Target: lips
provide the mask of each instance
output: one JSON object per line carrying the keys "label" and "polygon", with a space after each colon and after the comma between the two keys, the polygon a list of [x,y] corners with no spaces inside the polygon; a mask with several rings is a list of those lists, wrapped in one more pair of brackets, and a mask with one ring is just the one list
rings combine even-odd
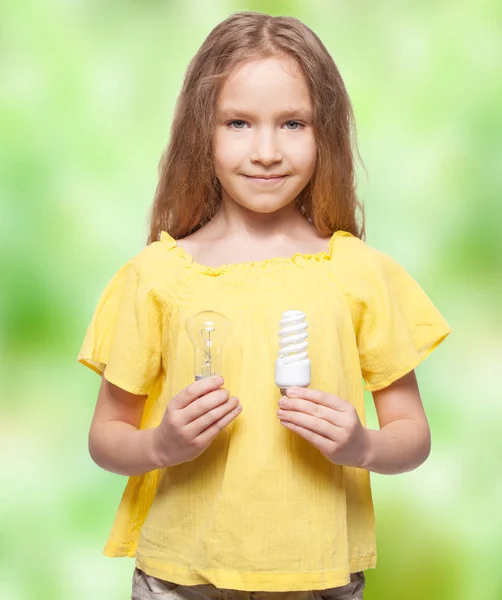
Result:
{"label": "lips", "polygon": [[248,176],[246,175],[247,180],[252,184],[256,186],[260,186],[264,188],[269,189],[281,185],[284,180],[286,179],[287,175],[281,176],[272,177],[268,176],[266,177],[262,177]]}
{"label": "lips", "polygon": [[261,176],[257,175],[257,176],[248,175],[246,176],[255,179],[265,179],[263,180],[272,179],[278,179],[285,176],[286,175],[281,175],[265,176]]}

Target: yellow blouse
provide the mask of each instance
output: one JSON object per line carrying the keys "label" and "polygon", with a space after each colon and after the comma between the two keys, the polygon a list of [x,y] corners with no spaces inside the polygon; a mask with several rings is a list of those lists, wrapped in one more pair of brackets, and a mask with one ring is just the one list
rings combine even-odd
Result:
{"label": "yellow blouse", "polygon": [[275,363],[278,353],[278,325],[283,312],[294,308],[307,315],[311,387],[337,395],[355,405],[362,423],[366,424],[363,389],[378,391],[412,370],[451,332],[449,326],[416,281],[393,259],[344,231],[337,231],[331,238],[328,252],[211,267],[196,262],[166,232],[120,268],[101,295],[77,360],[130,393],[148,395],[140,428],[157,427],[170,399],[194,380],[192,346],[185,328],[186,318],[206,309],[223,313],[233,324],[225,343],[222,371],[229,394],[238,396],[244,411],[224,429],[202,455],[191,462],[129,478],[104,553],[108,556],[136,556],[136,565],[150,575],[184,585],[211,583],[217,587],[249,591],[277,591],[322,589],[348,584],[350,572],[376,567],[376,551],[373,507],[369,471],[331,464],[315,447],[280,423],[277,414],[280,393],[275,384]]}

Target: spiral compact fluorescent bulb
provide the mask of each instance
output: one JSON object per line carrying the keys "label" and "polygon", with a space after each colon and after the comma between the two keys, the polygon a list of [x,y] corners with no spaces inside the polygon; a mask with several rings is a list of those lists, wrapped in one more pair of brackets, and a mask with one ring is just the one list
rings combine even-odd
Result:
{"label": "spiral compact fluorescent bulb", "polygon": [[222,349],[223,343],[230,330],[230,321],[223,315],[215,311],[204,311],[194,315],[186,320],[186,330],[193,344],[194,358],[194,363],[193,367],[195,380],[222,374]]}
{"label": "spiral compact fluorescent bulb", "polygon": [[308,358],[308,335],[307,330],[308,326],[305,313],[298,310],[290,310],[283,313],[280,321],[279,334],[279,354],[275,364],[275,380],[276,384],[280,389],[282,395],[285,395],[287,388],[291,386],[304,387],[310,385],[311,373],[311,362]]}

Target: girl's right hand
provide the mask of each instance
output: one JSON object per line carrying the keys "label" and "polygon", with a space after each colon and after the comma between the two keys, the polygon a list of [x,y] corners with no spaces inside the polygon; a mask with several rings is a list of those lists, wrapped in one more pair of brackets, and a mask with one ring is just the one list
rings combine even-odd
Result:
{"label": "girl's right hand", "polygon": [[194,382],[179,392],[168,404],[161,423],[153,432],[153,439],[154,451],[161,467],[174,466],[196,459],[204,452],[221,430],[237,417],[242,410],[238,398],[229,396],[229,392],[221,387],[223,383],[223,378],[217,377],[208,377]]}

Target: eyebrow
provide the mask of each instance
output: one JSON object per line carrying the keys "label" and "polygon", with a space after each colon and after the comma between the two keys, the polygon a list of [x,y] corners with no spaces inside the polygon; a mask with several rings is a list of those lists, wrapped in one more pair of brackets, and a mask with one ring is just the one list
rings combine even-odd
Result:
{"label": "eyebrow", "polygon": [[[308,119],[312,118],[312,111],[302,107],[298,108],[293,108],[282,111],[276,114],[276,117],[280,118],[293,117],[299,117],[304,119]],[[218,111],[219,116],[224,119],[234,117],[238,115],[247,118],[252,118],[256,116],[251,113],[247,111],[229,107],[230,108],[225,108]]]}

